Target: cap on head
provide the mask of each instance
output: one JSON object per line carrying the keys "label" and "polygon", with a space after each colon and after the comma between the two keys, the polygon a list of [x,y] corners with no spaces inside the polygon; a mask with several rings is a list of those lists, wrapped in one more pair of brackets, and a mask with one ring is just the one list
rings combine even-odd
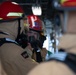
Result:
{"label": "cap on head", "polygon": [[30,16],[27,16],[29,24],[29,28],[32,30],[38,31],[42,31],[42,22],[37,16],[33,15],[28,15]]}
{"label": "cap on head", "polygon": [[15,2],[7,1],[3,1],[5,2],[1,3],[0,8],[0,21],[4,21],[18,18],[21,18],[24,12],[21,7],[20,5]]}
{"label": "cap on head", "polygon": [[[58,2],[57,0],[57,5],[53,7],[56,9],[60,11],[64,11],[67,10],[67,11],[71,10],[69,11],[76,10],[76,0],[59,0]],[[56,0],[53,2],[53,6],[55,4]]]}
{"label": "cap on head", "polygon": [[70,6],[68,7],[72,6],[76,6],[76,0],[62,0],[60,1],[61,5],[61,6],[65,6],[67,7]]}

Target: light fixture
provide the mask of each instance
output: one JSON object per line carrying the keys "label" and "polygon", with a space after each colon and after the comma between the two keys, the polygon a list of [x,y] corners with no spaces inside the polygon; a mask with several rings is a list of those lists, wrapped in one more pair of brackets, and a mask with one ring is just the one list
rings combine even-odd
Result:
{"label": "light fixture", "polygon": [[40,5],[38,4],[33,4],[32,7],[32,11],[34,15],[41,15],[42,14],[42,10]]}

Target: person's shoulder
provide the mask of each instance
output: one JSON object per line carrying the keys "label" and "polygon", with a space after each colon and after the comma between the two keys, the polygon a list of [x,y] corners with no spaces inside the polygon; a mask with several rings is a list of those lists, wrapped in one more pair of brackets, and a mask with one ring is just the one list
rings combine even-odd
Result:
{"label": "person's shoulder", "polygon": [[27,75],[50,75],[48,73],[52,74],[49,72],[52,72],[53,68],[53,66],[56,66],[54,65],[55,61],[49,62],[51,61],[47,62],[43,62],[34,67]]}
{"label": "person's shoulder", "polygon": [[9,46],[14,48],[15,49],[19,49],[23,50],[23,49],[19,44],[13,43],[7,43],[8,46],[9,44]]}
{"label": "person's shoulder", "polygon": [[6,43],[2,45],[2,50],[7,50],[7,53],[9,50],[10,54],[14,55],[12,54],[16,55],[21,53],[25,50],[23,48],[18,45],[14,43]]}
{"label": "person's shoulder", "polygon": [[[27,74],[30,75],[57,75],[55,74],[59,75],[63,75],[62,74],[66,75],[70,75],[71,74],[72,75],[71,71],[64,63],[53,60],[51,61],[41,63],[38,65]],[[66,71],[67,71],[67,72],[66,73]]]}

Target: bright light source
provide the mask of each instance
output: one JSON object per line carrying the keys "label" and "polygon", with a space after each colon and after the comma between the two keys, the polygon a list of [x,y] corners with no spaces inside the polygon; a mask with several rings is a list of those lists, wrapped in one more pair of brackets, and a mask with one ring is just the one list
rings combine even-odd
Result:
{"label": "bright light source", "polygon": [[34,15],[41,15],[42,14],[42,10],[40,5],[38,4],[36,4],[32,6],[32,11]]}

